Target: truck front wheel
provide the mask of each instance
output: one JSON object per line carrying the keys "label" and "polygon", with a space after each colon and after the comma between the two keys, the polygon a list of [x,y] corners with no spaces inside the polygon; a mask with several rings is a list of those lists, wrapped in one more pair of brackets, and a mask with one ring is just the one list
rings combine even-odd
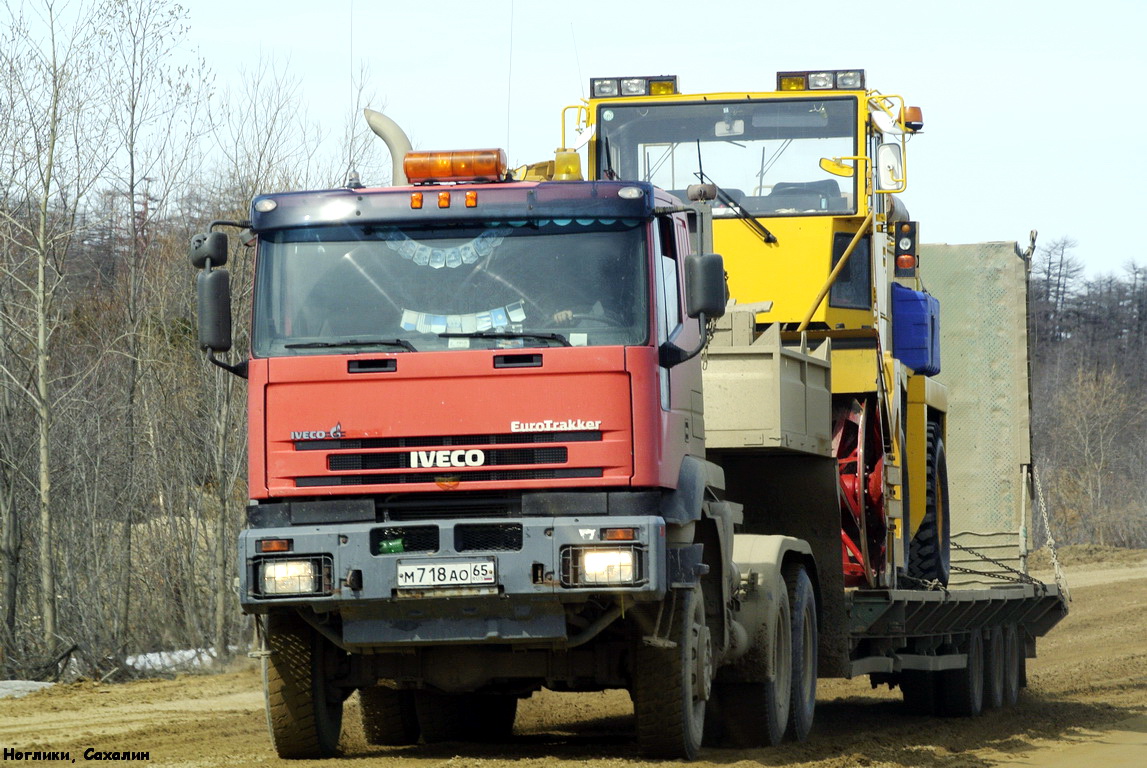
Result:
{"label": "truck front wheel", "polygon": [[711,691],[713,672],[713,657],[710,633],[706,623],[703,593],[698,585],[689,590],[682,590],[667,599],[664,608],[665,614],[672,617],[668,639],[675,647],[659,643],[650,644],[638,639],[635,651],[632,687],[638,743],[642,753],[648,757],[693,760],[702,743],[706,704]]}
{"label": "truck front wheel", "polygon": [[338,650],[309,625],[297,617],[273,614],[266,618],[266,652],[262,665],[268,726],[278,755],[286,759],[331,757],[337,753],[342,720],[343,696],[329,681],[336,666]]}

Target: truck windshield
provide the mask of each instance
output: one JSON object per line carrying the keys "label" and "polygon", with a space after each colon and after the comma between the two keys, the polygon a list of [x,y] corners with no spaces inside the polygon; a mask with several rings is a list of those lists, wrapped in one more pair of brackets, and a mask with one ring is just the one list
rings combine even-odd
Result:
{"label": "truck windshield", "polygon": [[[687,185],[699,183],[701,170],[751,215],[770,216],[855,213],[855,176],[842,178],[828,173],[820,168],[820,159],[856,156],[857,100],[851,96],[819,99],[784,99],[720,102],[605,105],[599,107],[597,123],[597,177],[649,181],[684,198]],[[716,207],[713,215],[739,215],[734,207]]]}
{"label": "truck windshield", "polygon": [[300,228],[263,233],[260,238],[252,346],[255,356],[347,353],[364,350],[392,352],[517,347],[642,344],[648,336],[645,226],[641,222],[615,219],[569,219],[541,221],[486,222],[459,227],[373,226]]}

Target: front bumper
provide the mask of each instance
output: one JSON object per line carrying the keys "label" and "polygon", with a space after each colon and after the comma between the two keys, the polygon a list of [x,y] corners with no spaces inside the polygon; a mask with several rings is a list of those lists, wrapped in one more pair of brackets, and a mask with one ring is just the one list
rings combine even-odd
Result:
{"label": "front bumper", "polygon": [[[661,600],[668,588],[665,524],[661,516],[641,516],[482,518],[373,523],[367,522],[246,529],[239,537],[240,601],[246,613],[263,613],[282,608],[305,608],[330,616],[332,631],[340,632],[343,645],[350,648],[467,642],[518,643],[567,639],[566,606],[596,596],[624,596],[636,602]],[[309,577],[280,580],[277,593],[267,582],[266,573],[307,573]],[[631,530],[631,540],[606,541],[604,531]],[[311,563],[295,570],[286,563]],[[467,574],[474,575],[473,583],[460,583]],[[434,584],[437,575],[452,583]]]}

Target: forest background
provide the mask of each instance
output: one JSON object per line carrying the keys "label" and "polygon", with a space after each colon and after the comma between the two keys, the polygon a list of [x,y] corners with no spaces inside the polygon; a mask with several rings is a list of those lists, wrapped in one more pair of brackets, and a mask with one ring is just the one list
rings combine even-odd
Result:
{"label": "forest background", "polygon": [[[70,659],[72,671],[101,680],[132,676],[131,655],[175,649],[200,649],[220,660],[242,648],[251,631],[234,598],[233,543],[245,517],[245,391],[241,380],[206,363],[196,344],[194,272],[186,259],[188,242],[214,219],[245,219],[252,196],[265,191],[340,186],[353,168],[372,181],[389,178],[386,150],[353,109],[338,137],[323,137],[299,96],[299,82],[287,66],[263,61],[233,88],[217,89],[205,63],[176,64],[171,54],[188,35],[186,12],[174,3],[128,0],[69,3],[46,0],[0,18],[0,678],[51,679]],[[1059,542],[1147,547],[1147,397],[1141,387],[1147,365],[1147,268],[1130,260],[1119,274],[1087,277],[1075,241],[1065,235],[1038,247],[1029,260],[1034,459],[1049,506],[1051,532]],[[243,318],[251,259],[241,254],[231,265],[237,317]],[[358,89],[359,106],[382,106],[375,95]],[[236,348],[245,349],[244,323],[237,323]],[[1037,544],[1049,534],[1037,518]]]}

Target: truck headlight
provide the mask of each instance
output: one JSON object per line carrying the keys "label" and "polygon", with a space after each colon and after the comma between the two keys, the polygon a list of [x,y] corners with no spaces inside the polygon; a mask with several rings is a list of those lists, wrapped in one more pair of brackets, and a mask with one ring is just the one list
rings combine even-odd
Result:
{"label": "truck headlight", "polygon": [[260,578],[261,593],[265,595],[310,594],[321,591],[316,563],[309,560],[269,560],[262,563]]}
{"label": "truck headlight", "polygon": [[644,581],[641,549],[635,546],[611,547],[582,547],[572,546],[564,549],[562,555],[562,582],[564,586],[632,586]]}
{"label": "truck headlight", "polygon": [[583,582],[590,584],[606,584],[629,583],[633,581],[634,567],[634,554],[632,550],[609,550],[601,549],[583,551],[581,573]]}

